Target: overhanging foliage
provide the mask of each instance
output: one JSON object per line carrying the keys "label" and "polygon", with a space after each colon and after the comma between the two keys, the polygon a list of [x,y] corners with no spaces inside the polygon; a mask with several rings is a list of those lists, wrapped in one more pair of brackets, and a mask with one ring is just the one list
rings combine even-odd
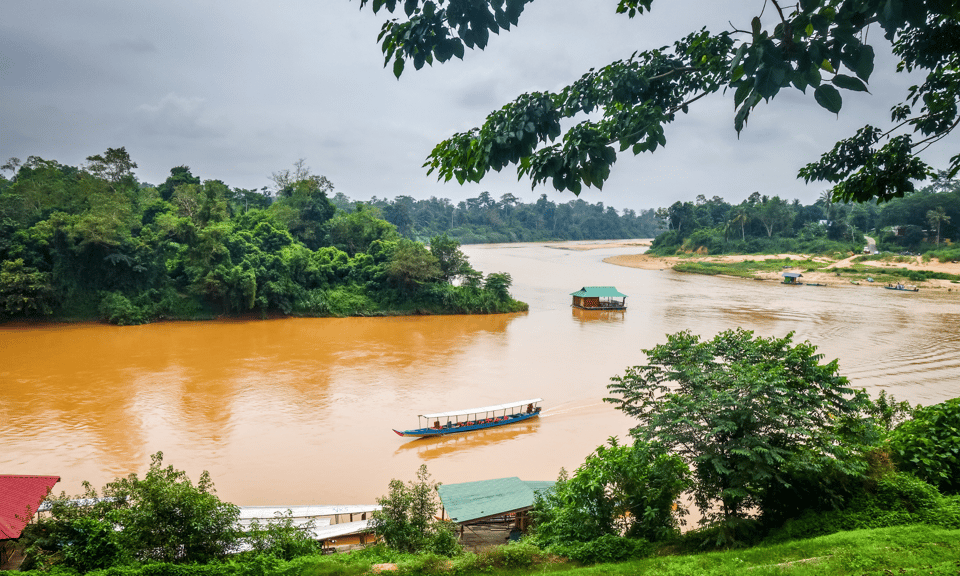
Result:
{"label": "overhanging foliage", "polygon": [[[889,200],[913,191],[915,182],[931,175],[931,170],[918,154],[953,131],[959,120],[957,102],[960,97],[960,6],[947,0],[800,0],[790,6],[779,0],[757,3],[759,12],[744,30],[732,27],[719,33],[698,30],[676,41],[671,47],[635,51],[630,57],[589,72],[558,92],[530,92],[490,114],[482,126],[452,136],[435,147],[423,165],[444,180],[479,182],[489,171],[515,164],[519,176],[529,176],[534,186],[549,181],[556,189],[580,193],[583,185],[602,187],[619,152],[652,152],[666,144],[665,127],[697,100],[718,91],[729,92],[735,101],[734,128],[739,134],[759,102],[773,99],[783,89],[791,87],[811,95],[824,109],[838,114],[843,106],[842,91],[865,92],[875,67],[875,43],[888,42],[899,59],[897,71],[926,71],[926,81],[910,88],[903,102],[893,107],[888,130],[868,125],[799,172],[804,179],[835,183],[833,199],[846,201]],[[528,0],[360,0],[361,8],[369,3],[374,11],[403,12],[406,18],[386,21],[378,38],[388,65],[399,79],[408,60],[416,67],[463,57],[466,48],[484,48],[491,36],[517,25]],[[615,10],[632,18],[651,9],[652,0],[619,0]],[[581,120],[563,132],[561,121],[574,120],[599,111],[599,120]],[[953,177],[960,169],[960,153],[952,158],[946,171]]]}

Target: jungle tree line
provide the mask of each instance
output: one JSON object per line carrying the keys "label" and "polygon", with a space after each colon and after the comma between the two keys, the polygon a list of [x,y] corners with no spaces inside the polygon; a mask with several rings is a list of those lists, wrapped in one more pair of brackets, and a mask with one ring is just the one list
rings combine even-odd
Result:
{"label": "jungle tree line", "polygon": [[199,318],[248,312],[312,315],[356,315],[423,312],[452,313],[514,311],[525,306],[509,296],[510,275],[473,271],[456,241],[443,236],[432,239],[430,248],[401,236],[394,225],[380,218],[378,209],[359,206],[348,214],[330,202],[333,184],[298,161],[292,169],[273,173],[274,187],[257,190],[234,188],[217,179],[201,180],[186,166],[173,167],[168,178],[158,186],[139,183],[134,174],[137,165],[122,146],[87,158],[87,164],[77,167],[33,156],[22,162],[14,158],[3,165],[0,180],[0,318],[36,316],[83,319],[97,317],[119,324],[139,323],[161,318]]}
{"label": "jungle tree line", "polygon": [[804,205],[798,200],[789,201],[755,192],[739,204],[731,204],[716,195],[710,199],[701,194],[692,202],[678,202],[656,211],[667,231],[657,237],[653,245],[654,252],[664,254],[678,251],[718,253],[753,253],[771,251],[825,252],[863,249],[863,234],[868,234],[877,239],[880,249],[895,251],[932,249],[957,239],[960,222],[960,182],[943,176],[934,180],[932,184],[911,194],[882,203],[833,202],[831,192],[825,192],[812,204]]}
{"label": "jungle tree line", "polygon": [[[591,204],[579,199],[563,203],[553,202],[543,193],[535,203],[524,203],[511,193],[502,194],[498,200],[489,192],[483,191],[477,197],[454,203],[448,199],[430,198],[422,201],[408,196],[399,196],[393,199],[374,197],[364,204],[378,208],[388,222],[394,224],[402,235],[415,240],[426,241],[435,235],[444,234],[464,244],[559,240],[584,240],[638,238],[652,238],[660,232],[662,224],[652,209],[636,211],[631,209],[618,210],[601,202]],[[347,211],[352,210],[356,203],[341,193],[337,193],[332,199],[337,206]]]}

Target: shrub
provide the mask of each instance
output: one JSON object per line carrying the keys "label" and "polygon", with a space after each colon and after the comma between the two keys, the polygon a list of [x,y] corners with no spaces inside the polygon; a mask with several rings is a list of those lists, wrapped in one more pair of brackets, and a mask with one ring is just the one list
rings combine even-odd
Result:
{"label": "shrub", "polygon": [[439,483],[430,482],[430,476],[425,465],[421,465],[417,474],[417,480],[405,484],[399,480],[390,480],[389,495],[376,499],[383,509],[374,512],[372,516],[372,527],[377,536],[383,538],[387,546],[402,552],[414,553],[424,551],[446,555],[455,555],[462,550],[453,533],[452,525],[448,522],[438,521],[434,519],[438,506],[436,493]]}
{"label": "shrub", "polygon": [[109,292],[102,298],[98,308],[99,315],[103,320],[120,326],[142,324],[149,320],[149,313],[141,307],[136,306],[125,296],[119,292]]}
{"label": "shrub", "polygon": [[483,551],[473,560],[471,569],[480,570],[492,568],[525,569],[529,568],[543,559],[544,551],[531,542],[527,541],[518,541],[487,549]]}
{"label": "shrub", "polygon": [[847,530],[878,528],[921,523],[939,526],[950,529],[960,528],[960,499],[941,496],[935,487],[907,473],[899,472],[885,475],[874,483],[866,483],[863,490],[843,509],[824,512],[809,511],[796,519],[788,520],[783,526],[772,531],[766,541],[777,542],[819,536]]}
{"label": "shrub", "polygon": [[648,557],[654,553],[654,545],[643,539],[636,539],[607,534],[590,542],[554,547],[551,551],[584,565],[603,563],[612,563]]}
{"label": "shrub", "polygon": [[263,554],[286,560],[315,553],[320,552],[320,545],[312,536],[310,532],[315,525],[312,521],[302,526],[293,526],[292,513],[288,510],[286,515],[261,523],[255,520],[242,538],[252,547],[251,555]]}
{"label": "shrub", "polygon": [[536,493],[533,511],[535,544],[546,547],[592,541],[606,535],[638,537],[657,541],[673,536],[679,527],[678,497],[689,485],[689,471],[679,457],[643,442],[630,446],[620,446],[613,437],[607,446],[599,446],[569,480],[563,471],[552,490]]}
{"label": "shrub", "polygon": [[916,410],[913,419],[903,422],[891,433],[889,442],[894,461],[901,470],[909,471],[918,477],[938,487],[941,492],[948,494],[960,494],[960,397],[936,405]]}

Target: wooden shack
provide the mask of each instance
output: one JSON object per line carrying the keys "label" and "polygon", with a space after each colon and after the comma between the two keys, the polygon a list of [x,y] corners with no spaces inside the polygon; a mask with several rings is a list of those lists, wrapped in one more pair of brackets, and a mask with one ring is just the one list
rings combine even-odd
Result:
{"label": "wooden shack", "polygon": [[783,284],[794,285],[800,285],[803,283],[799,280],[802,276],[802,274],[793,272],[786,272],[782,274],[783,278]]}
{"label": "wooden shack", "polygon": [[626,310],[625,302],[626,295],[619,292],[615,287],[609,286],[588,286],[570,294],[573,298],[572,307],[588,310]]}

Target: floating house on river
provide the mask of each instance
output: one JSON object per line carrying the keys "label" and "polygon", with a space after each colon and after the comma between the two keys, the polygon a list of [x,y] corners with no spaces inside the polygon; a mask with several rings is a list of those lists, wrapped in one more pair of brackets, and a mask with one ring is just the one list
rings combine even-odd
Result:
{"label": "floating house on river", "polygon": [[782,274],[783,278],[783,284],[792,285],[802,285],[799,279],[802,277],[802,274],[794,272],[786,272]]}
{"label": "floating house on river", "polygon": [[573,297],[572,306],[574,307],[587,310],[626,310],[625,302],[626,295],[619,292],[615,287],[609,286],[590,286],[584,287],[570,295]]}

